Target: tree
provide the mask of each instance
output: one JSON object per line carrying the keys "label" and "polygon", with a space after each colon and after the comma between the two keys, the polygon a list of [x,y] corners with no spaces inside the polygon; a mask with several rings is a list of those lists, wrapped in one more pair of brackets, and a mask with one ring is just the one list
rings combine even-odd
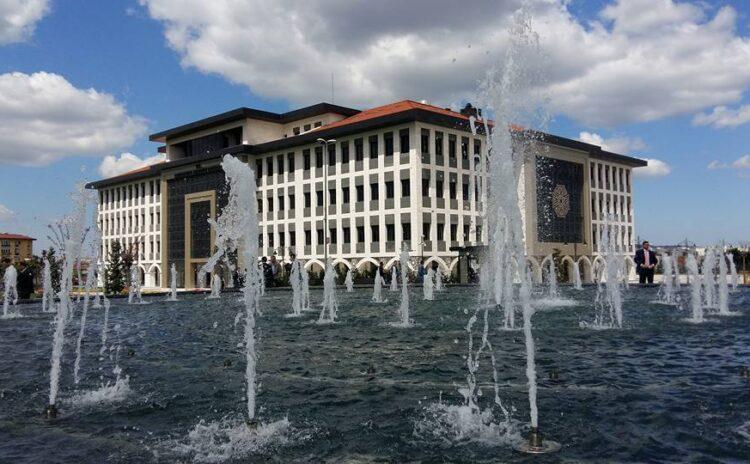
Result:
{"label": "tree", "polygon": [[[42,251],[42,259],[46,258],[50,262],[51,278],[52,287],[55,292],[60,292],[61,266],[62,258],[58,258],[56,255],[56,251],[52,246],[48,250]],[[43,263],[42,266],[43,269]]]}
{"label": "tree", "polygon": [[107,262],[104,274],[104,286],[105,294],[119,294],[125,288],[127,272],[124,260],[124,256],[119,242],[115,241],[112,244],[111,249],[107,257]]}

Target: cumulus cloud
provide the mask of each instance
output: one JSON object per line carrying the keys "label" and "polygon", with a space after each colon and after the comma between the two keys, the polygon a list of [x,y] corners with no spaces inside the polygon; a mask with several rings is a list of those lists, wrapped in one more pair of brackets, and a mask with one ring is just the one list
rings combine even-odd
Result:
{"label": "cumulus cloud", "polygon": [[141,158],[131,153],[123,153],[118,157],[113,155],[109,155],[104,158],[100,164],[98,170],[101,175],[106,178],[117,176],[124,173],[150,165],[165,161],[165,155],[159,154],[154,156]]}
{"label": "cumulus cloud", "polygon": [[735,109],[724,106],[717,106],[709,113],[698,113],[693,119],[693,125],[709,125],[718,128],[733,128],[746,123],[750,121],[750,105],[742,105]]}
{"label": "cumulus cloud", "polygon": [[717,160],[713,160],[707,165],[707,169],[712,170],[718,169],[722,169],[727,167],[727,164],[721,162]]}
{"label": "cumulus cloud", "polygon": [[736,160],[732,163],[732,167],[738,169],[750,169],[750,155],[744,155]]}
{"label": "cumulus cloud", "polygon": [[647,158],[642,158],[648,162],[648,166],[636,168],[633,171],[635,177],[644,178],[654,178],[663,177],[669,175],[672,169],[670,165],[663,161],[657,159]]}
{"label": "cumulus cloud", "polygon": [[4,205],[0,203],[0,222],[8,222],[13,220],[16,216],[15,212],[11,210]]}
{"label": "cumulus cloud", "polygon": [[618,137],[606,138],[606,139],[597,133],[582,131],[579,135],[579,140],[590,144],[599,146],[604,150],[620,154],[629,154],[637,150],[642,150],[646,148],[646,145],[641,138]]}
{"label": "cumulus cloud", "polygon": [[[450,0],[383,0],[376,2],[257,0],[238,2],[231,0],[140,0],[150,17],[163,23],[166,42],[179,54],[183,66],[224,77],[266,97],[287,99],[298,105],[329,99],[331,73],[335,73],[336,101],[344,105],[369,106],[403,98],[425,99],[442,105],[475,98],[477,83],[489,69],[502,62],[508,40],[506,27],[520,0],[505,1],[481,0],[467,5]],[[677,2],[673,0],[612,0],[589,22],[574,17],[564,0],[531,0],[533,25],[538,32],[544,57],[545,93],[549,95],[552,109],[591,126],[613,126],[621,123],[649,121],[739,102],[750,83],[750,39],[736,31],[737,12],[731,7],[711,8],[700,2]]]}
{"label": "cumulus cloud", "polygon": [[0,3],[0,45],[25,41],[33,34],[37,22],[43,18],[49,11],[49,7],[48,0],[2,0]]}
{"label": "cumulus cloud", "polygon": [[[731,163],[721,162],[717,160],[713,160],[707,165],[707,169],[713,170],[718,169],[734,169],[740,171],[746,170],[750,170],[750,155],[743,155]],[[745,177],[750,173],[744,172],[740,172],[737,174],[741,177]]]}
{"label": "cumulus cloud", "polygon": [[92,89],[80,89],[75,87],[62,76],[44,72],[29,74],[15,72],[0,75],[0,163],[34,166],[47,165],[62,158],[79,155],[98,155],[129,146],[139,137],[145,133],[146,125],[142,118],[129,115],[125,107],[109,94]]}

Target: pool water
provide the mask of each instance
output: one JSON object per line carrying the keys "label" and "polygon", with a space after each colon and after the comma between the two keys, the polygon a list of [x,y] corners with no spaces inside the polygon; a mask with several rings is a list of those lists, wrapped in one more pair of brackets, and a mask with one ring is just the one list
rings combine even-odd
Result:
{"label": "pool water", "polygon": [[[632,287],[625,292],[623,330],[593,330],[581,328],[579,322],[593,320],[595,288],[561,288],[562,296],[575,302],[566,306],[542,304],[533,319],[539,384],[540,427],[546,436],[563,444],[558,454],[532,457],[517,453],[512,447],[525,433],[528,413],[523,332],[498,330],[503,315],[492,311],[490,333],[496,359],[500,399],[513,417],[504,423],[499,407],[492,408],[492,370],[484,358],[477,377],[482,386],[479,404],[495,418],[468,432],[442,413],[463,402],[459,389],[466,385],[467,323],[477,306],[478,288],[452,287],[437,295],[436,301],[423,301],[421,288],[411,290],[411,315],[417,326],[397,329],[387,324],[398,320],[399,294],[383,289],[389,303],[375,305],[367,288],[347,294],[340,288],[338,324],[316,325],[317,313],[307,313],[301,318],[290,318],[291,291],[269,291],[262,299],[263,314],[259,318],[259,420],[267,425],[250,440],[242,425],[245,380],[241,322],[235,326],[236,315],[244,309],[237,293],[225,293],[219,301],[186,294],[176,303],[152,296],[146,305],[128,305],[126,299],[111,300],[107,352],[99,359],[103,309],[90,309],[81,363],[81,384],[74,386],[72,373],[78,317],[67,328],[58,419],[49,422],[41,416],[48,399],[52,316],[41,312],[41,305],[18,306],[25,317],[0,321],[0,463],[295,462],[700,462],[747,462],[750,458],[750,379],[740,377],[740,367],[750,365],[750,288],[730,294],[730,309],[741,314],[731,317],[711,317],[703,324],[688,323],[689,303],[682,309],[653,303],[657,289]],[[117,385],[112,370],[115,363],[123,370]],[[312,301],[321,302],[321,291],[312,290]],[[476,344],[482,323],[474,325]],[[549,380],[550,372],[557,372],[559,379]]]}

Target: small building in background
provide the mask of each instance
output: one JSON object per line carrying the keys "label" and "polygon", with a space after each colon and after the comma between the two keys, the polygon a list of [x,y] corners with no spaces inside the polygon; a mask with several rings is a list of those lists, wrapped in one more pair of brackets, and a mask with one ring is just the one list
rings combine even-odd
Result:
{"label": "small building in background", "polygon": [[22,261],[29,260],[33,257],[33,241],[37,239],[25,235],[9,233],[0,233],[0,261],[4,261],[6,258],[10,260],[12,264],[16,264]]}

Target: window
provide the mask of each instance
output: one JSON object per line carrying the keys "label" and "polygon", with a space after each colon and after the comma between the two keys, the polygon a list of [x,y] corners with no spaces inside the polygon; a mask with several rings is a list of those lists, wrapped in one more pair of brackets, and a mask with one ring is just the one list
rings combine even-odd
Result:
{"label": "window", "polygon": [[401,179],[401,197],[410,197],[410,179]]}
{"label": "window", "polygon": [[435,185],[436,184],[435,190],[436,188],[436,196],[439,198],[443,198],[444,192],[443,193],[444,188],[443,184],[443,180],[440,179],[436,179]]}
{"label": "window", "polygon": [[317,192],[316,190],[317,205],[318,207],[322,207],[324,203],[323,191],[319,190]]}
{"label": "window", "polygon": [[262,169],[263,163],[262,165],[262,160],[258,159],[257,161],[256,159],[256,179],[260,179],[262,176]]}
{"label": "window", "polygon": [[342,228],[343,238],[343,244],[347,244],[351,243],[351,231],[349,227],[344,227]]}
{"label": "window", "polygon": [[345,205],[346,204],[350,203],[350,188],[348,187],[342,187],[342,201]]}
{"label": "window", "polygon": [[310,151],[309,149],[305,149],[304,151],[303,149],[303,166],[304,170],[309,170],[311,167],[311,158]]}
{"label": "window", "polygon": [[311,193],[309,192],[305,192],[304,195],[304,207],[306,208],[310,208],[311,206]]}
{"label": "window", "polygon": [[321,127],[322,123],[321,121],[316,121],[314,124],[314,128]]}
{"label": "window", "polygon": [[456,199],[456,182],[453,178],[449,183],[449,198],[452,199]]}
{"label": "window", "polygon": [[363,138],[359,138],[354,140],[355,154],[355,161],[362,161],[364,156],[363,143]]}
{"label": "window", "polygon": [[402,238],[404,241],[411,240],[411,223],[405,222],[403,223],[402,224]]}
{"label": "window", "polygon": [[284,170],[284,156],[282,155],[277,155],[277,164],[278,174],[283,174]]}
{"label": "window", "polygon": [[385,154],[385,156],[393,156],[394,150],[394,145],[393,134],[392,132],[388,132],[384,134]]}
{"label": "window", "polygon": [[293,133],[295,136],[300,134],[300,127],[294,127],[293,129]]}
{"label": "window", "polygon": [[386,198],[392,199],[395,195],[394,189],[394,185],[393,181],[388,181],[385,183],[386,189]]}
{"label": "window", "polygon": [[312,239],[311,230],[305,230],[305,245],[307,246],[311,246],[312,244]]}
{"label": "window", "polygon": [[329,190],[329,205],[335,205],[336,203],[336,189],[334,188],[330,189]]}
{"label": "window", "polygon": [[463,199],[465,201],[469,201],[470,192],[469,188],[469,184],[465,183],[462,183],[462,187]]}
{"label": "window", "polygon": [[379,187],[377,183],[372,183],[371,185],[370,183],[371,191],[371,201],[375,201],[379,199]]}
{"label": "window", "polygon": [[478,157],[481,157],[481,140],[479,139],[474,139],[474,155]]}
{"label": "window", "polygon": [[335,166],[336,162],[336,148],[335,144],[330,144],[327,146],[328,156],[328,165],[331,166]]}
{"label": "window", "polygon": [[404,154],[409,153],[410,149],[409,130],[407,129],[403,129],[399,131],[400,145],[400,153]]}
{"label": "window", "polygon": [[318,146],[319,147],[315,147],[315,157],[316,155],[315,162],[316,168],[322,168],[323,166],[323,154],[322,147]]}
{"label": "window", "polygon": [[393,224],[386,224],[386,240],[390,242],[396,241],[395,240],[395,225]]}
{"label": "window", "polygon": [[266,167],[267,165],[266,173],[269,177],[273,175],[273,157],[270,157],[266,158]]}
{"label": "window", "polygon": [[303,127],[303,131],[306,132],[310,130],[311,129],[311,125],[309,124],[305,124]]}
{"label": "window", "polygon": [[336,244],[337,242],[337,229],[335,228],[330,228],[329,231],[329,243],[332,244]]}
{"label": "window", "polygon": [[378,139],[377,135],[376,135],[368,137],[370,138],[369,139],[370,159],[376,159],[378,154]]}
{"label": "window", "polygon": [[356,231],[357,229],[357,240],[360,244],[361,243],[365,241],[365,230],[364,226],[357,226]]}
{"label": "window", "polygon": [[438,156],[443,156],[443,133],[441,132],[437,132],[436,130],[435,135],[435,155]]}
{"label": "window", "polygon": [[426,154],[430,153],[429,152],[429,141],[430,131],[427,129],[422,129],[421,132],[421,137],[420,141],[421,149],[421,153]]}
{"label": "window", "polygon": [[469,237],[470,231],[469,225],[466,225],[466,223],[463,227],[463,240],[465,241],[469,241]]}
{"label": "window", "polygon": [[450,240],[452,241],[456,241],[458,240],[457,235],[457,231],[458,227],[457,224],[450,224]]}
{"label": "window", "polygon": [[263,247],[264,242],[263,239],[263,234],[259,234],[258,237],[258,243],[259,247]]}
{"label": "window", "polygon": [[461,142],[461,148],[462,160],[468,160],[469,158],[469,141],[468,137],[462,137]]}
{"label": "window", "polygon": [[455,135],[449,134],[448,140],[449,158],[451,159],[455,159],[457,154],[456,148],[457,150],[456,143],[457,143]]}
{"label": "window", "polygon": [[422,181],[422,196],[427,197],[429,196],[429,189],[430,179],[423,178]]}
{"label": "window", "polygon": [[269,197],[267,198],[268,206],[268,211],[271,212],[274,210],[273,205],[273,197]]}
{"label": "window", "polygon": [[279,246],[283,249],[285,246],[285,233],[282,231],[280,231],[279,240]]}
{"label": "window", "polygon": [[291,210],[295,209],[295,196],[294,194],[290,194],[289,197],[289,209]]}
{"label": "window", "polygon": [[429,222],[423,222],[423,228],[422,232],[423,238],[426,242],[427,241],[431,239],[431,223]]}
{"label": "window", "polygon": [[278,205],[279,211],[283,211],[285,209],[284,204],[284,197],[283,195],[279,195],[278,198]]}
{"label": "window", "polygon": [[296,232],[294,231],[290,231],[289,234],[290,242],[290,246],[292,246],[292,247],[296,246]]}
{"label": "window", "polygon": [[324,229],[318,229],[317,232],[317,244],[319,245],[323,245],[324,243]]}
{"label": "window", "polygon": [[371,225],[371,242],[379,242],[379,225]]}
{"label": "window", "polygon": [[362,185],[357,185],[356,188],[356,201],[359,202],[363,202],[364,200],[364,186]]}
{"label": "window", "polygon": [[482,238],[482,227],[481,225],[477,225],[476,228],[476,238],[477,242],[481,242]]}
{"label": "window", "polygon": [[341,143],[341,163],[344,164],[349,163],[349,143],[350,142],[346,141]]}
{"label": "window", "polygon": [[295,169],[294,156],[294,152],[289,152],[291,153],[287,153],[287,157],[288,171],[291,173],[293,173]]}
{"label": "window", "polygon": [[274,247],[274,235],[275,235],[272,231],[268,236],[268,246],[270,247]]}
{"label": "window", "polygon": [[437,240],[439,241],[443,241],[444,239],[444,224],[442,223],[438,223],[437,226]]}

